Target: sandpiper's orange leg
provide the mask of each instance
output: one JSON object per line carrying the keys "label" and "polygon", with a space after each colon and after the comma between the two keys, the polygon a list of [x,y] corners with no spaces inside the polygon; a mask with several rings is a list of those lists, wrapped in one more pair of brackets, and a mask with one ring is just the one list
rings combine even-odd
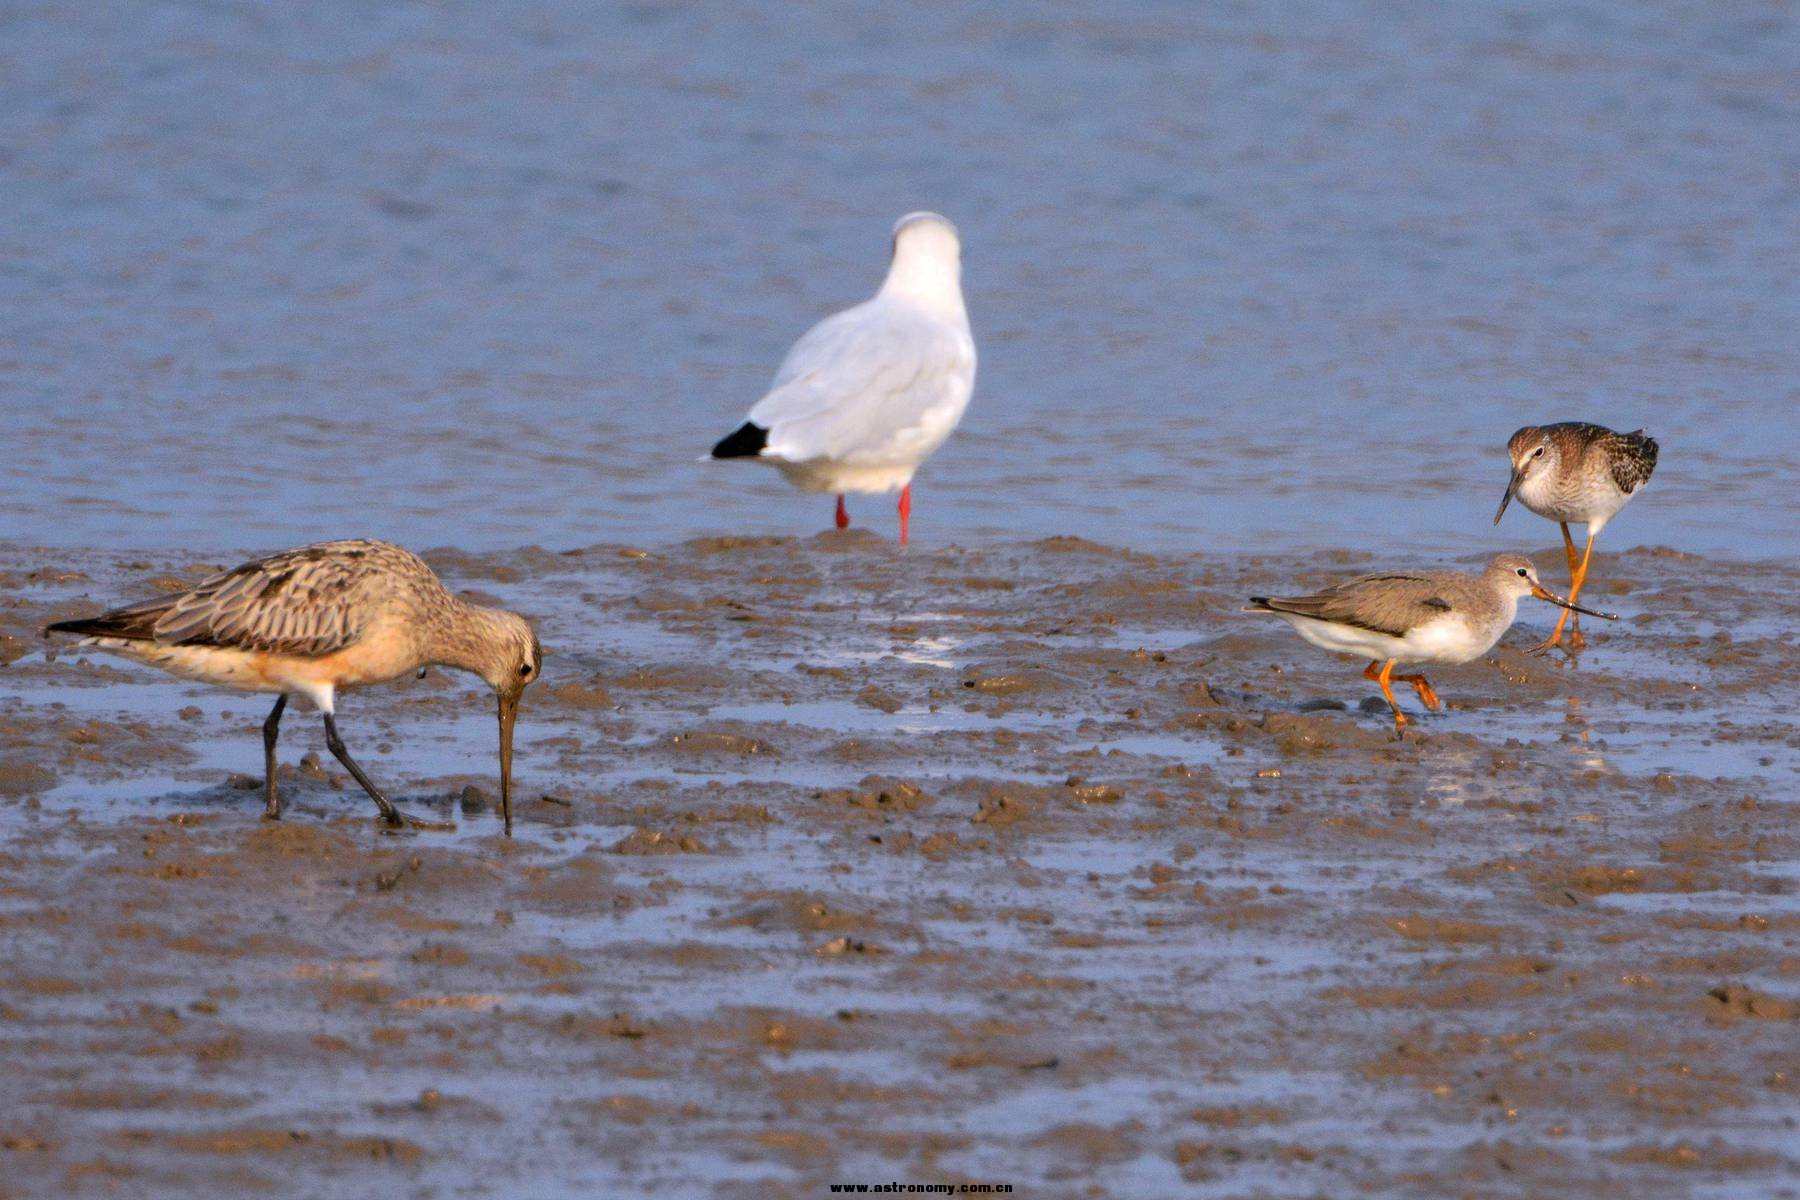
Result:
{"label": "sandpiper's orange leg", "polygon": [[265,819],[280,820],[281,810],[277,786],[276,748],[280,720],[284,710],[287,697],[286,693],[281,693],[263,726],[265,753]]}
{"label": "sandpiper's orange leg", "polygon": [[841,530],[847,528],[850,524],[850,519],[846,509],[844,496],[841,494],[836,497],[835,526]]}
{"label": "sandpiper's orange leg", "polygon": [[[1573,575],[1569,599],[1571,603],[1577,603],[1588,573],[1596,534],[1590,533],[1578,570]],[[1583,647],[1585,640],[1579,630],[1579,614],[1564,610],[1572,618],[1571,627],[1571,645],[1576,648]]]}
{"label": "sandpiper's orange leg", "polygon": [[1567,523],[1562,521],[1559,525],[1565,547],[1565,555],[1572,582],[1579,562],[1578,555]]}
{"label": "sandpiper's orange leg", "polygon": [[1364,677],[1378,683],[1393,712],[1397,737],[1403,737],[1403,730],[1407,720],[1399,706],[1390,686],[1390,678],[1397,660],[1389,659],[1377,670],[1377,663],[1372,660],[1364,672]]}
{"label": "sandpiper's orange leg", "polygon": [[[1590,533],[1584,553],[1579,558],[1565,522],[1562,527],[1570,570],[1571,584],[1568,598],[1572,604],[1577,601],[1588,570],[1596,534]],[[1579,615],[1568,609],[1563,609],[1550,637],[1532,648],[1530,653],[1543,654],[1561,643],[1565,623],[1569,624],[1569,645],[1571,649],[1581,649],[1586,643],[1579,629]]]}
{"label": "sandpiper's orange leg", "polygon": [[910,485],[908,484],[901,491],[898,502],[899,528],[899,543],[905,546],[908,542],[908,530],[911,508]]}
{"label": "sandpiper's orange leg", "polygon": [[1422,703],[1431,711],[1439,711],[1442,707],[1441,701],[1433,688],[1422,674],[1392,675],[1393,680],[1411,684],[1417,692]]}

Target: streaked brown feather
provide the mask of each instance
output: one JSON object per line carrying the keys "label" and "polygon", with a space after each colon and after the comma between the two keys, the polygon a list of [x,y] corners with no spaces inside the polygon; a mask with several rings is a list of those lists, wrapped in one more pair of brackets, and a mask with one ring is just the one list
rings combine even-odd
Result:
{"label": "streaked brown feather", "polygon": [[1608,459],[1615,484],[1627,495],[1634,493],[1648,481],[1656,466],[1659,448],[1657,442],[1640,429],[1629,433],[1611,435]]}
{"label": "streaked brown feather", "polygon": [[371,616],[382,612],[397,583],[441,593],[441,586],[422,560],[393,544],[358,539],[309,545],[248,562],[205,580],[187,592],[128,606],[85,621],[61,623],[61,631],[177,645],[201,645],[312,657],[328,656],[357,642]]}
{"label": "streaked brown feather", "polygon": [[48,626],[46,632],[63,632],[82,636],[115,638],[131,641],[154,639],[156,621],[174,604],[176,596],[164,596],[106,612],[90,618],[75,619],[53,623]]}
{"label": "streaked brown feather", "polygon": [[1538,426],[1526,426],[1515,432],[1509,440],[1509,452],[1516,457],[1523,448],[1546,434],[1554,441],[1561,459],[1572,471],[1591,454],[1600,453],[1615,484],[1625,495],[1631,495],[1649,480],[1657,463],[1659,447],[1641,428],[1624,434],[1590,422],[1561,422]]}

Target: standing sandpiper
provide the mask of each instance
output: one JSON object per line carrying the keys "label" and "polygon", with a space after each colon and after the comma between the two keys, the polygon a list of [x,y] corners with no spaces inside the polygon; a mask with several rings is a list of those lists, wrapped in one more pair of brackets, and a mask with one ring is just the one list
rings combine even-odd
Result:
{"label": "standing sandpiper", "polygon": [[[1341,583],[1310,595],[1286,598],[1252,597],[1244,612],[1272,613],[1286,620],[1305,640],[1333,652],[1371,658],[1363,676],[1379,684],[1394,713],[1396,736],[1402,736],[1406,720],[1391,691],[1390,679],[1412,684],[1428,709],[1438,710],[1440,699],[1422,674],[1392,675],[1398,662],[1460,664],[1488,651],[1515,621],[1519,598],[1529,595],[1572,610],[1576,606],[1543,588],[1529,559],[1516,554],[1497,554],[1480,575],[1449,571],[1369,575]],[[1584,609],[1575,610],[1610,620],[1617,616]]]}
{"label": "standing sandpiper", "polygon": [[[1658,444],[1640,430],[1622,434],[1598,425],[1578,421],[1520,428],[1508,441],[1513,472],[1493,521],[1497,524],[1515,494],[1526,508],[1560,524],[1571,577],[1569,600],[1578,599],[1587,575],[1594,543],[1599,532],[1649,480],[1657,462]],[[1531,649],[1541,654],[1561,643],[1565,622],[1571,622],[1569,645],[1578,650],[1584,643],[1576,613],[1583,611],[1572,607],[1561,615],[1550,638]],[[1588,533],[1586,550],[1579,557],[1569,529],[1570,523],[1585,523]]]}
{"label": "standing sandpiper", "polygon": [[912,476],[958,425],[969,402],[976,374],[976,352],[961,288],[960,241],[954,225],[934,212],[914,212],[902,217],[894,227],[891,265],[883,285],[872,299],[821,321],[790,348],[769,390],[750,411],[745,422],[711,449],[712,459],[753,458],[778,466],[791,483],[805,491],[837,493],[835,524],[841,530],[850,524],[843,494],[898,492],[899,542],[908,542]]}
{"label": "standing sandpiper", "polygon": [[85,644],[115,651],[181,676],[251,692],[273,692],[279,695],[264,725],[266,818],[280,819],[275,753],[280,719],[290,692],[304,695],[322,713],[328,748],[372,798],[389,825],[401,825],[402,815],[364,774],[339,737],[333,714],[337,688],[391,680],[430,664],[458,668],[480,675],[498,696],[501,808],[508,836],[512,825],[510,781],[514,723],[520,696],[541,670],[541,648],[527,620],[515,613],[471,604],[452,595],[425,562],[402,547],[381,541],[343,539],[283,551],[208,578],[192,589],[87,618],[56,622],[46,630],[85,636]]}

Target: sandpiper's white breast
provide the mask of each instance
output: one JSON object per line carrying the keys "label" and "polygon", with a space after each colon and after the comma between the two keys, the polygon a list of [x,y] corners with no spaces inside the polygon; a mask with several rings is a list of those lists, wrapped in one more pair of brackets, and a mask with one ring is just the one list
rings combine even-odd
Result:
{"label": "sandpiper's white breast", "polygon": [[1516,494],[1520,502],[1531,511],[1547,519],[1567,524],[1585,524],[1591,533],[1597,533],[1630,499],[1631,495],[1620,490],[1607,473],[1540,471],[1521,482]]}

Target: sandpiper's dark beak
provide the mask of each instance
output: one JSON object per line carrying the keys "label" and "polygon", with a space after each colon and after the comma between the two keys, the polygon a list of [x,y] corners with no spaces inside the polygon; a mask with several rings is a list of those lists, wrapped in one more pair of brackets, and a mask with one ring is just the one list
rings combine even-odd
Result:
{"label": "sandpiper's dark beak", "polygon": [[1518,486],[1522,479],[1522,471],[1515,469],[1512,473],[1502,499],[1495,514],[1493,523],[1497,525],[1513,497]]}
{"label": "sandpiper's dark beak", "polygon": [[1558,596],[1539,585],[1534,584],[1530,594],[1537,598],[1581,614],[1609,620],[1619,620],[1618,615],[1600,612],[1588,609],[1572,603]]}
{"label": "sandpiper's dark beak", "polygon": [[514,727],[519,703],[523,688],[499,692],[498,703],[501,808],[506,836],[511,837],[512,831],[511,770],[512,764]]}

